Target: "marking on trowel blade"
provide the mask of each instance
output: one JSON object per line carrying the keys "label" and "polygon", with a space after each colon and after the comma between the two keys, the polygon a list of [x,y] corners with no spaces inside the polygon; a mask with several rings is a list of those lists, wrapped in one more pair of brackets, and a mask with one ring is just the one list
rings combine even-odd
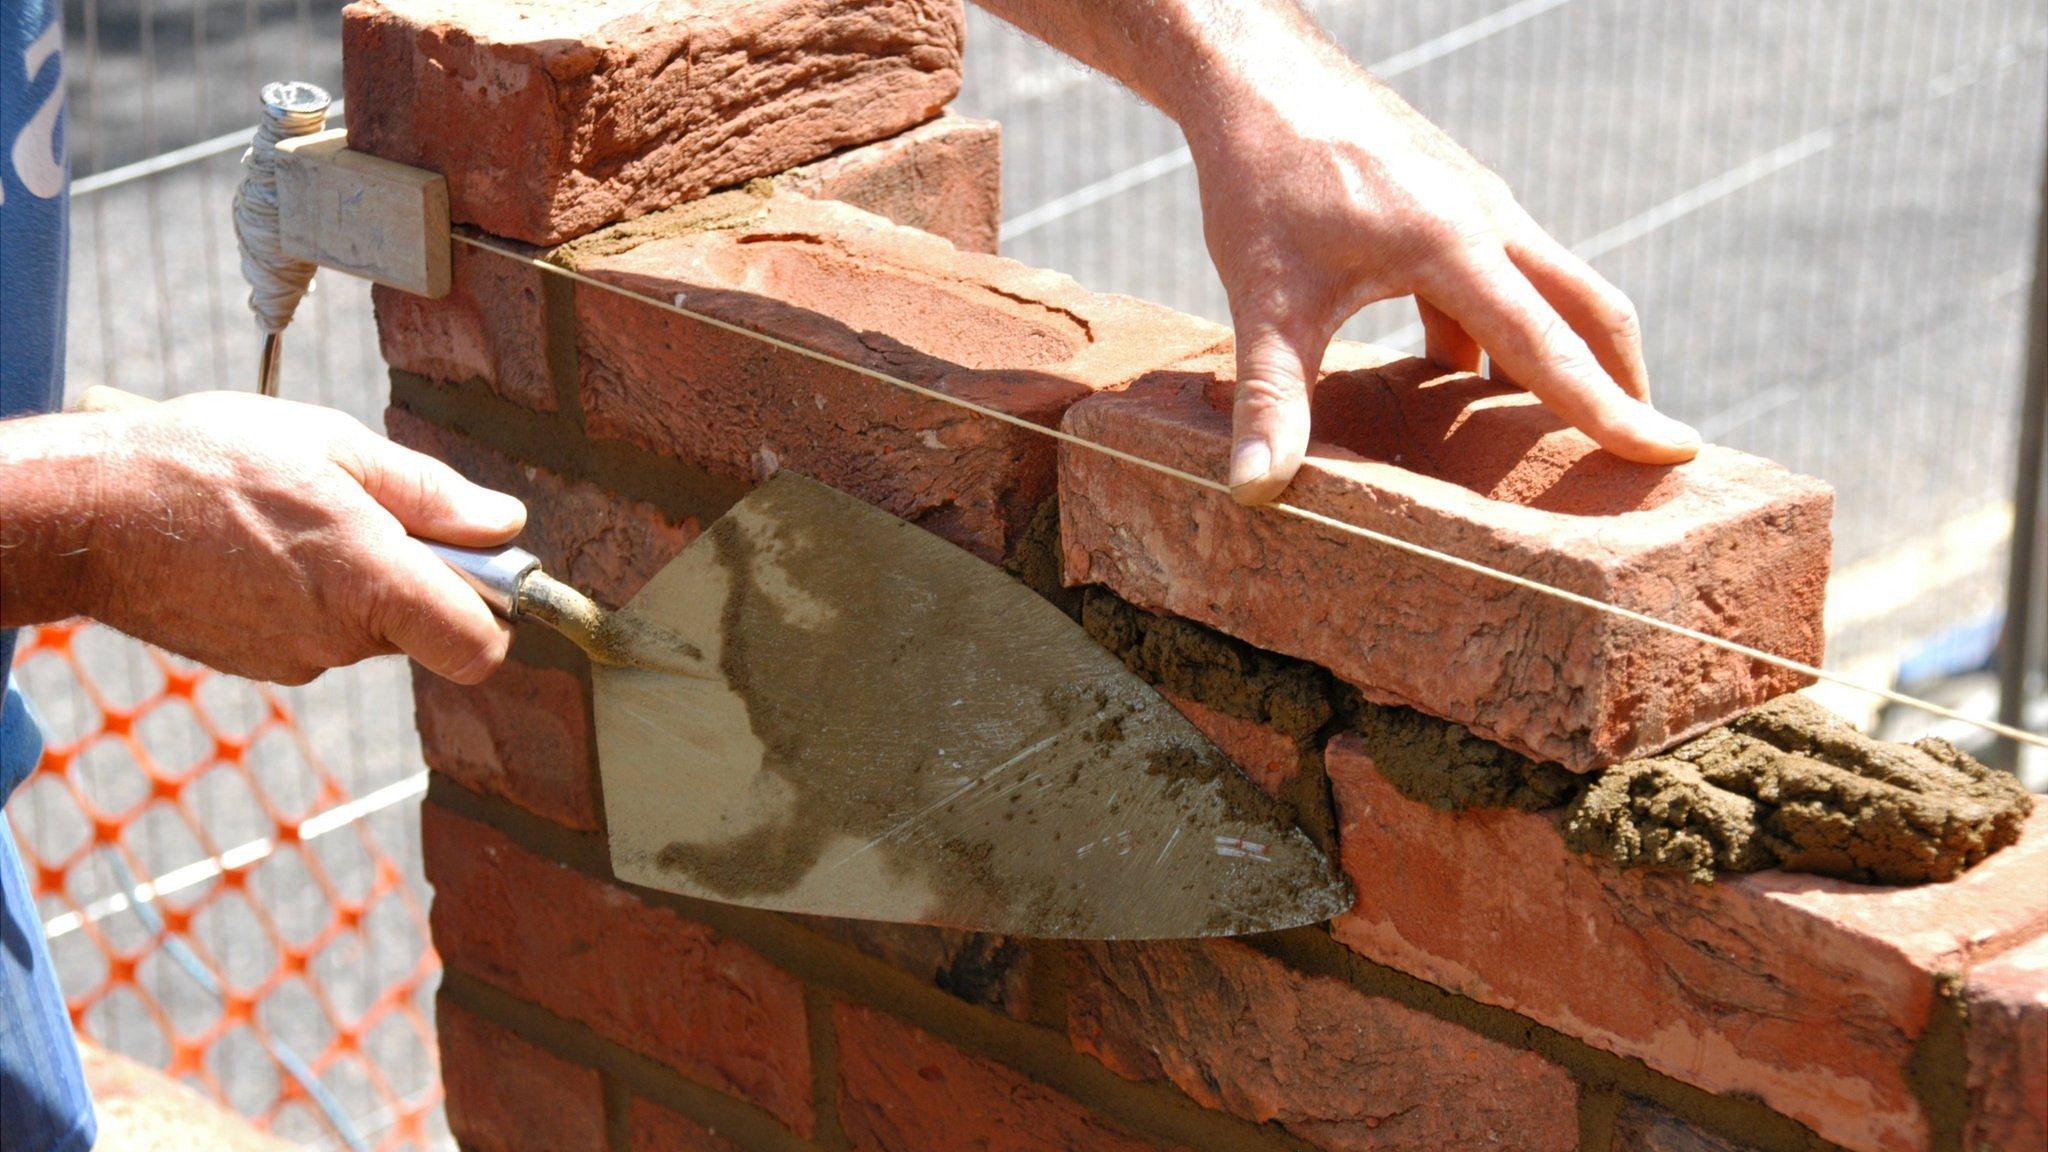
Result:
{"label": "marking on trowel blade", "polygon": [[1168,853],[1177,841],[1182,829],[1175,828],[1155,859],[1154,867],[1161,865]]}
{"label": "marking on trowel blade", "polygon": [[1075,854],[1077,858],[1085,857],[1097,848],[1114,845],[1116,856],[1128,856],[1133,851],[1133,839],[1130,833],[1125,830],[1076,847]]}
{"label": "marking on trowel blade", "polygon": [[1241,837],[1216,836],[1215,841],[1215,851],[1218,856],[1252,859],[1262,863],[1273,864],[1266,844],[1247,840]]}

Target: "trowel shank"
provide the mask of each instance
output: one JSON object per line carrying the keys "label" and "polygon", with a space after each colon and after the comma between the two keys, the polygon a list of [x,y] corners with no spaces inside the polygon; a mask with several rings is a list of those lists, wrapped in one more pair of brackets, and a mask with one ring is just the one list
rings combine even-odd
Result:
{"label": "trowel shank", "polygon": [[579,646],[595,663],[693,676],[704,675],[700,654],[659,628],[634,619],[630,612],[609,612],[580,592],[545,573],[538,558],[521,548],[473,549],[422,540],[431,551],[467,582],[496,614],[510,621],[534,618]]}

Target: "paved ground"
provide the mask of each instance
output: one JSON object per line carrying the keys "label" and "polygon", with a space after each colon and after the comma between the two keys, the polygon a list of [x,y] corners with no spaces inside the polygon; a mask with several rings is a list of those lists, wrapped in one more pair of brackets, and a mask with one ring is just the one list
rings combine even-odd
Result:
{"label": "paved ground", "polygon": [[[2048,139],[2048,0],[1829,0],[1646,4],[1631,0],[1332,0],[1314,5],[1335,36],[1508,178],[1537,217],[1632,294],[1644,318],[1660,402],[1720,441],[1769,455],[1838,486],[1837,563],[1883,593],[1834,646],[1852,664],[1980,619],[1996,605],[2004,545],[1995,504],[2007,496],[2031,238]],[[1090,286],[1141,295],[1222,320],[1227,312],[1202,248],[1195,185],[1174,128],[1128,95],[973,12],[964,110],[1004,121],[1008,255],[1068,271]],[[107,382],[152,395],[253,384],[254,348],[226,221],[236,169],[231,155],[85,196],[75,208],[72,385]],[[85,176],[252,122],[254,77],[337,81],[337,5],[194,0],[142,20],[76,0],[68,13],[75,166]],[[359,794],[418,773],[403,665],[382,660],[295,693],[317,753]],[[378,422],[385,389],[362,285],[329,277],[289,336],[283,390]],[[1405,304],[1372,307],[1346,333],[1390,342],[1415,341]],[[55,675],[42,694],[66,724],[90,723]],[[378,825],[417,871],[403,810]],[[31,831],[60,822],[28,798],[10,810]],[[107,679],[144,676],[137,656],[106,652]],[[188,862],[167,840],[151,850],[165,869]]]}

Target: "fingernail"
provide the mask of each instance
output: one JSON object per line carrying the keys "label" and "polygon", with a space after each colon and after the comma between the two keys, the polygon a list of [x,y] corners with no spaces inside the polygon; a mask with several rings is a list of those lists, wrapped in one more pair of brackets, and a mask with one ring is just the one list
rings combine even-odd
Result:
{"label": "fingernail", "polygon": [[1249,438],[1238,441],[1234,446],[1229,474],[1229,484],[1233,489],[1264,480],[1271,471],[1272,455],[1269,446],[1262,438]]}
{"label": "fingernail", "polygon": [[1675,446],[1697,448],[1703,442],[1700,433],[1692,427],[1653,409],[1652,412],[1661,437]]}
{"label": "fingernail", "polygon": [[475,502],[474,510],[478,518],[494,524],[506,524],[523,523],[526,513],[523,503],[513,496],[492,490],[483,490],[483,494]]}

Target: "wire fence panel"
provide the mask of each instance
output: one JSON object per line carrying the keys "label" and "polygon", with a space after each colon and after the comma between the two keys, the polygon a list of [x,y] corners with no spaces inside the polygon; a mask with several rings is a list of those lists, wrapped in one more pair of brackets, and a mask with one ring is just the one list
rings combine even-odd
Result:
{"label": "wire fence panel", "polygon": [[[1830,664],[1872,679],[1972,669],[2000,608],[2030,257],[2048,129],[2048,0],[1720,0],[1684,5],[1614,0],[1320,0],[1310,6],[1338,41],[1507,178],[1537,218],[1631,295],[1642,313],[1658,402],[1709,436],[1832,480],[1839,492]],[[436,977],[416,912],[423,897],[414,806],[422,773],[403,662],[386,658],[278,692],[201,674],[100,628],[46,629],[22,654],[26,685],[58,730],[53,758],[7,811],[34,869],[78,1024],[109,1047],[170,1068],[313,1145],[345,1145],[344,1128],[381,1147],[443,1140],[422,1004]],[[70,0],[66,8],[67,144],[76,184],[69,363],[72,390],[106,382],[151,397],[254,385],[258,334],[246,311],[228,214],[240,148],[231,136],[255,123],[262,82],[305,78],[339,92],[339,0]],[[1003,121],[1007,255],[1222,321],[1228,310],[1205,251],[1192,163],[1176,127],[1116,86],[972,9],[962,111]],[[284,341],[283,394],[380,423],[386,387],[364,284],[325,274]],[[1342,334],[1419,350],[1412,308],[1395,301],[1368,307]]]}

